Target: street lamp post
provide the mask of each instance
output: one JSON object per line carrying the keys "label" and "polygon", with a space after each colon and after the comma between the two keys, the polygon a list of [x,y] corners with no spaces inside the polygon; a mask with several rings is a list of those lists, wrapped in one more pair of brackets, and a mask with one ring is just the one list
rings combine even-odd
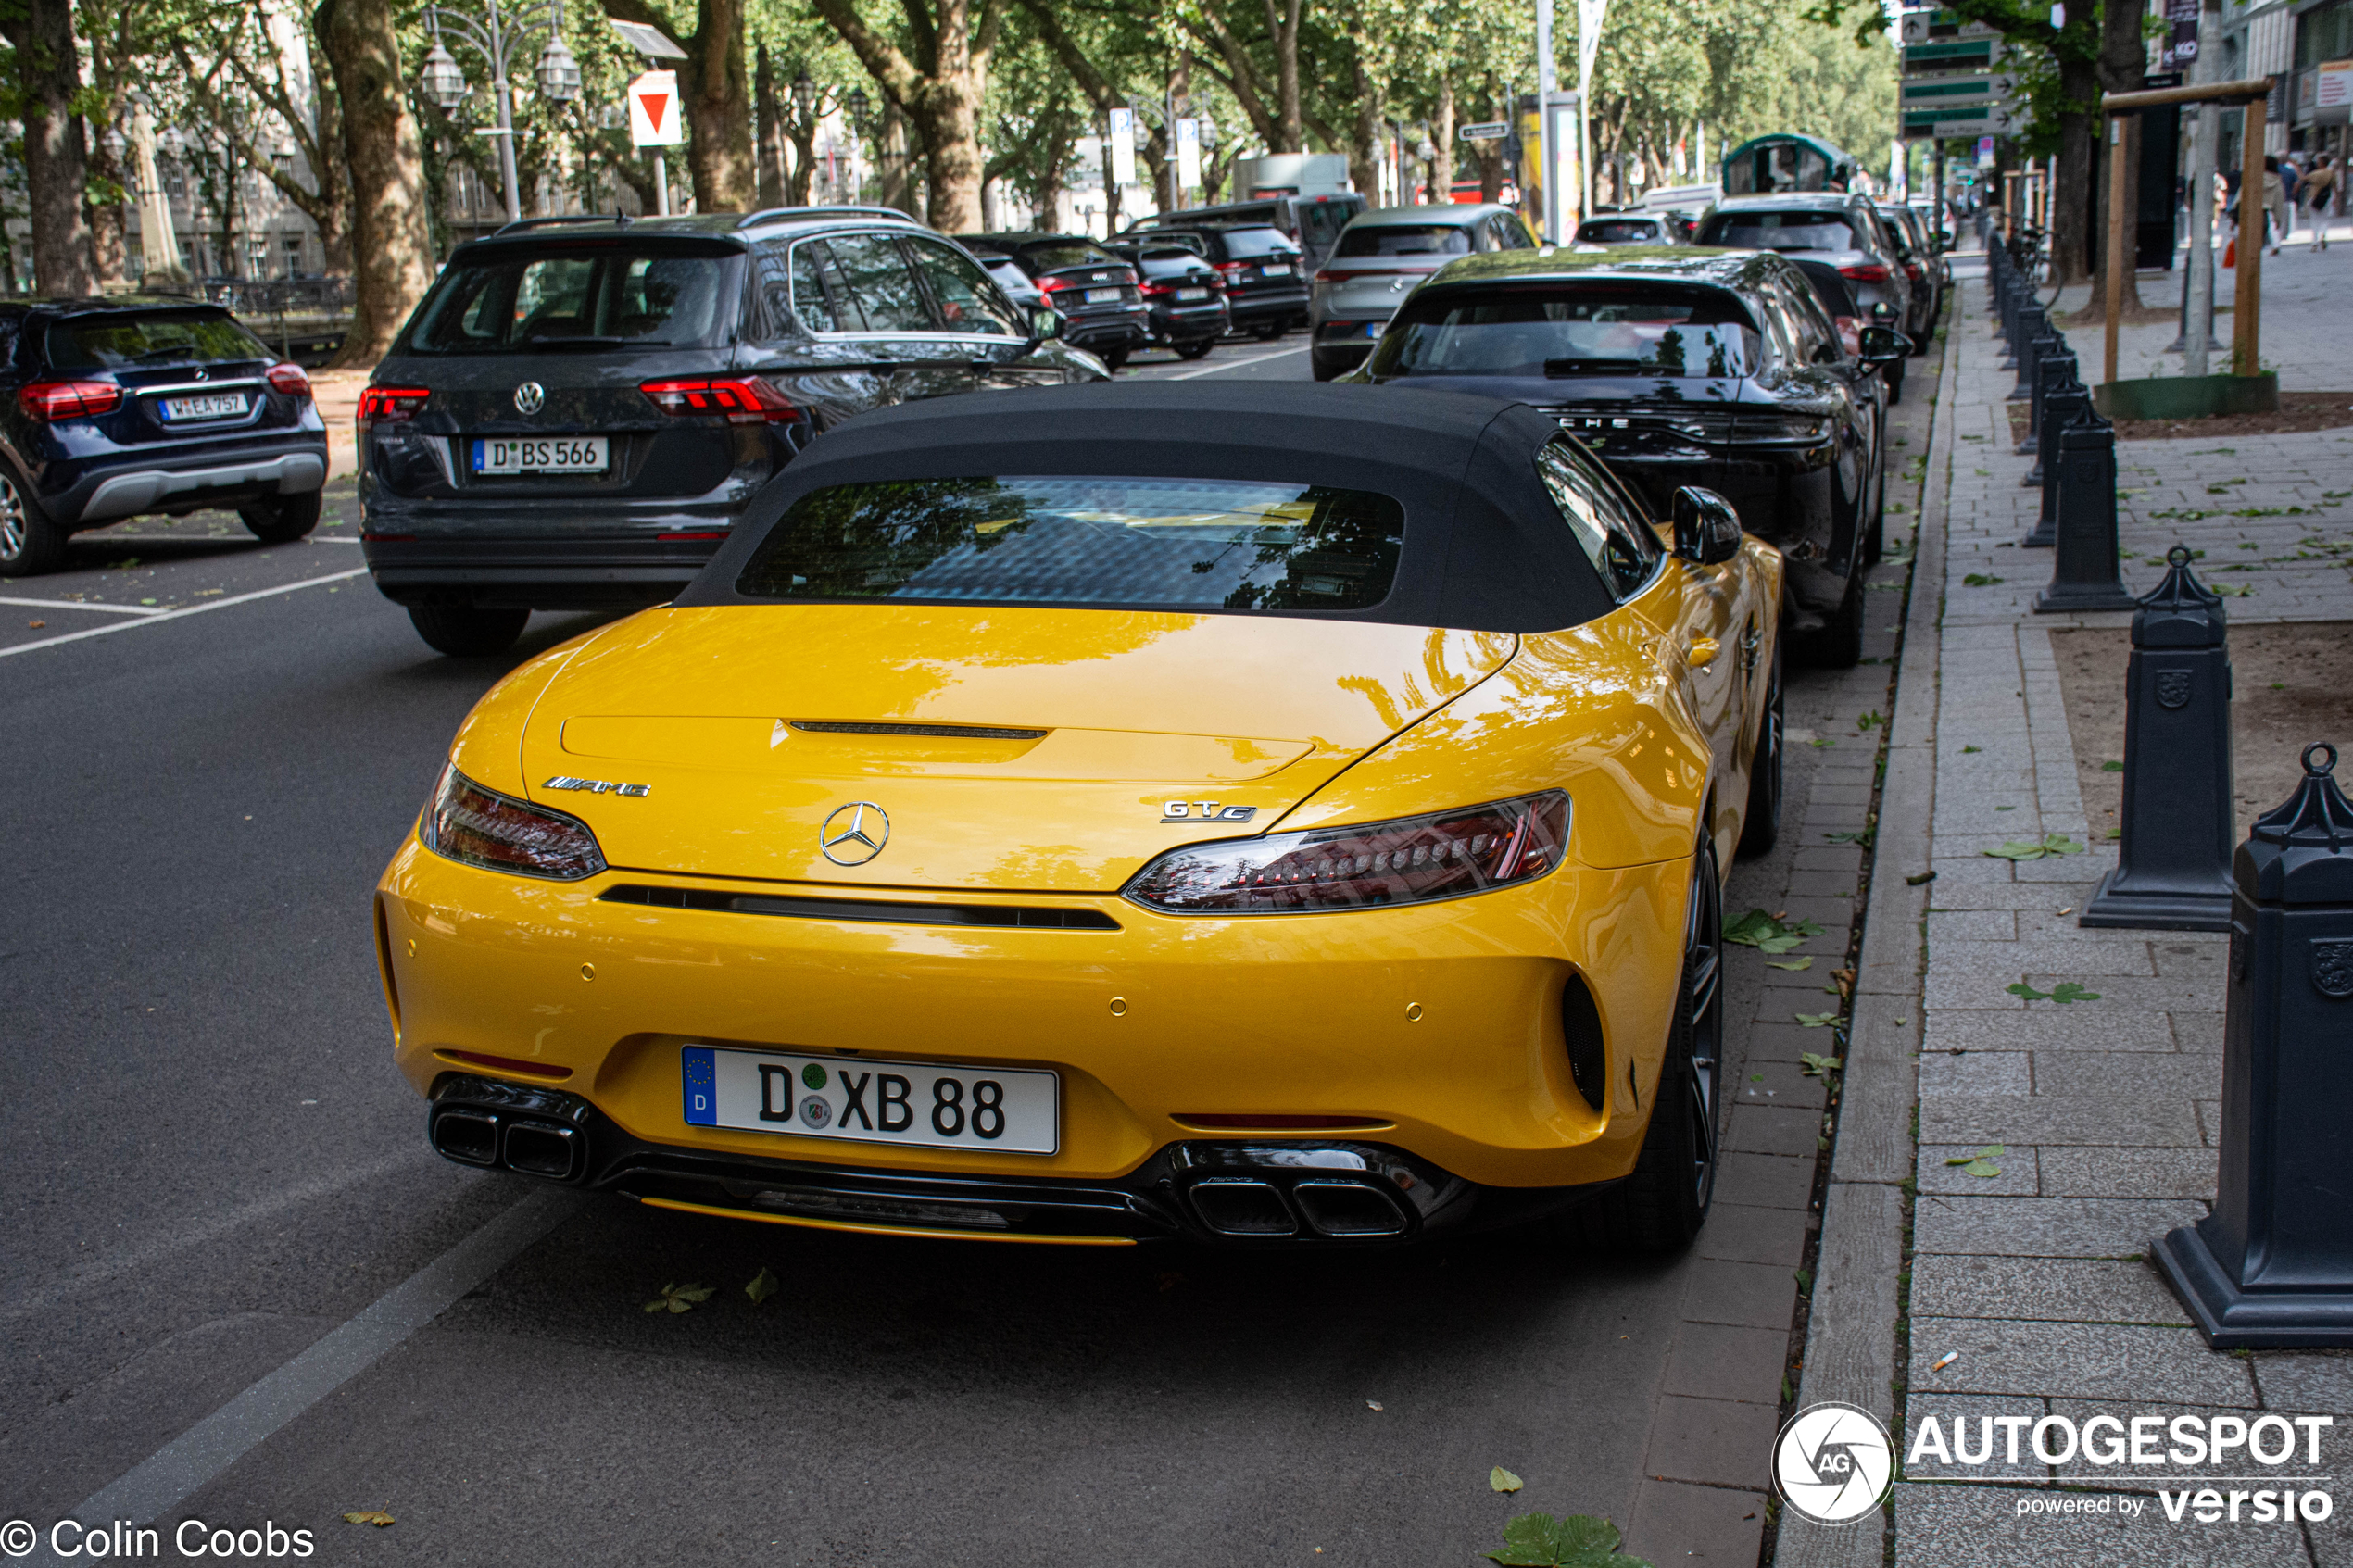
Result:
{"label": "street lamp post", "polygon": [[454,109],[472,91],[460,66],[446,46],[445,27],[484,56],[491,70],[497,125],[475,132],[497,137],[508,221],[521,220],[520,192],[513,144],[515,134],[510,67],[543,31],[548,40],[536,63],[535,77],[538,94],[552,103],[570,103],[580,94],[583,73],[564,40],[562,0],[546,0],[524,7],[511,19],[502,15],[497,0],[486,0],[486,20],[480,21],[429,3],[425,17],[434,42],[423,64],[420,84],[424,93],[445,110]]}

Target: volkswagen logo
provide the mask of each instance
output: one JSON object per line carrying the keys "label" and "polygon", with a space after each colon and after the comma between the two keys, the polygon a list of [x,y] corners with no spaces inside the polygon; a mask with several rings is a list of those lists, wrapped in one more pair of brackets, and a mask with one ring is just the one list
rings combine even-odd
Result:
{"label": "volkswagen logo", "polygon": [[828,816],[820,829],[820,847],[826,859],[841,866],[856,866],[866,862],[880,853],[889,835],[889,821],[881,808],[874,803],[860,801],[842,806]]}
{"label": "volkswagen logo", "polygon": [[527,416],[535,415],[544,405],[545,391],[541,384],[535,382],[525,382],[517,388],[513,395],[513,405],[519,412]]}

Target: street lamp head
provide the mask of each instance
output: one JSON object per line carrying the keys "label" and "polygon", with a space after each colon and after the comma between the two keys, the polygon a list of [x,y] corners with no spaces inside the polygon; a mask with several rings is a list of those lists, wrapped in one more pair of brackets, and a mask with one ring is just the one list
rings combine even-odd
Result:
{"label": "street lamp head", "polygon": [[168,156],[176,159],[187,147],[187,139],[184,132],[174,125],[165,127],[157,138],[158,148]]}
{"label": "street lamp head", "polygon": [[420,79],[420,85],[425,95],[446,110],[454,108],[464,100],[470,90],[459,64],[441,43],[436,40],[425,58]]}
{"label": "street lamp head", "polygon": [[560,37],[551,39],[536,66],[536,81],[540,94],[551,103],[569,103],[580,95],[583,78],[580,64],[563,40]]}
{"label": "street lamp head", "polygon": [[854,121],[863,121],[867,117],[871,103],[870,95],[861,87],[853,87],[847,96],[845,102],[849,114]]}
{"label": "street lamp head", "polygon": [[817,86],[805,69],[799,72],[791,83],[790,92],[794,104],[800,114],[806,118],[813,110],[818,94]]}
{"label": "street lamp head", "polygon": [[110,127],[100,139],[101,144],[110,157],[120,160],[128,149],[128,139],[119,127]]}
{"label": "street lamp head", "polygon": [[1414,156],[1420,160],[1427,161],[1434,159],[1437,155],[1437,148],[1431,141],[1426,138],[1419,143],[1415,149]]}

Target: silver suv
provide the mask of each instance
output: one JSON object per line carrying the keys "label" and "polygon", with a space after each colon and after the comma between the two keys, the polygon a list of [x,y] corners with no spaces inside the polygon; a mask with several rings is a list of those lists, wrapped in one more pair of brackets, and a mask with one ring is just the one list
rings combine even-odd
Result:
{"label": "silver suv", "polygon": [[1359,214],[1341,230],[1328,257],[1315,273],[1310,307],[1312,370],[1316,380],[1330,380],[1360,365],[1405,296],[1421,281],[1459,257],[1484,252],[1535,248],[1535,241],[1516,210],[1496,203],[1390,207]]}
{"label": "silver suv", "polygon": [[[1775,251],[1823,259],[1836,266],[1863,307],[1878,322],[1903,331],[1915,321],[1913,285],[1903,266],[1901,253],[1870,199],[1860,194],[1829,191],[1732,197],[1718,205],[1704,220],[1695,243],[1702,245]],[[1888,375],[1891,401],[1900,401],[1903,370],[1900,361]]]}

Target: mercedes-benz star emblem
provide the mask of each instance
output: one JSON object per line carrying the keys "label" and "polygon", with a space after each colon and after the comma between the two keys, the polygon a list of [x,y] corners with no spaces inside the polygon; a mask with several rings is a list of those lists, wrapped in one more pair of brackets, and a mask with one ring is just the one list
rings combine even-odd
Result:
{"label": "mercedes-benz star emblem", "polygon": [[880,853],[889,834],[889,822],[882,809],[874,803],[862,801],[841,806],[826,818],[820,831],[820,848],[828,859],[842,866],[856,866],[872,859]]}
{"label": "mercedes-benz star emblem", "polygon": [[525,382],[517,388],[513,395],[513,404],[519,412],[526,416],[535,415],[543,408],[545,394],[543,386],[535,382]]}

